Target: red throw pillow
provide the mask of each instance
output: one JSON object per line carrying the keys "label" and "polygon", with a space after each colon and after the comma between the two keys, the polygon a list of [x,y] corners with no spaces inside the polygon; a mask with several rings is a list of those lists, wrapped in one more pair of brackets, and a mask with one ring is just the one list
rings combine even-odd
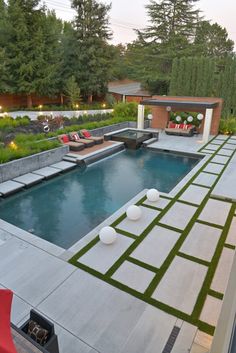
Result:
{"label": "red throw pillow", "polygon": [[77,134],[79,133],[74,133],[72,136],[73,140],[75,141],[79,141],[80,139],[79,135]]}
{"label": "red throw pillow", "polygon": [[87,130],[84,130],[83,133],[84,137],[88,138],[92,136],[91,135]]}
{"label": "red throw pillow", "polygon": [[68,143],[69,141],[69,137],[67,135],[63,135],[62,137],[63,143]]}
{"label": "red throw pillow", "polygon": [[189,124],[187,125],[187,129],[189,129],[193,127],[191,126],[193,125]]}
{"label": "red throw pillow", "polygon": [[184,124],[180,124],[179,127],[181,129],[185,128],[184,127]]}
{"label": "red throw pillow", "polygon": [[180,124],[176,124],[175,127],[177,129],[181,128],[180,127]]}
{"label": "red throw pillow", "polygon": [[177,124],[171,123],[169,123],[169,128],[175,128],[175,125]]}

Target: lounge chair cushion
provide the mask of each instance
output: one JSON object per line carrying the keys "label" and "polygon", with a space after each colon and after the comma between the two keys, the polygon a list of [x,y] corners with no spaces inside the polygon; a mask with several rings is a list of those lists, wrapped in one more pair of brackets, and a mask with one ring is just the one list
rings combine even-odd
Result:
{"label": "lounge chair cushion", "polygon": [[87,130],[83,130],[82,132],[84,136],[84,137],[89,138],[91,137],[91,135]]}
{"label": "lounge chair cushion", "polygon": [[63,142],[64,143],[68,143],[69,141],[69,137],[67,135],[63,135],[61,138]]}
{"label": "lounge chair cushion", "polygon": [[45,345],[48,339],[49,335],[49,331],[41,327],[39,324],[32,320],[29,321],[28,331],[28,335],[34,340],[38,343],[43,346]]}

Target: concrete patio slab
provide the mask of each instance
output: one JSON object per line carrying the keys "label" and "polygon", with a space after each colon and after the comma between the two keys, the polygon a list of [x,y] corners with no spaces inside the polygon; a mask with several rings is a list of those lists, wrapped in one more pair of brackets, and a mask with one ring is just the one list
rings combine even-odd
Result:
{"label": "concrete patio slab", "polygon": [[[75,271],[74,267],[41,250],[15,238],[12,238],[0,247],[0,283],[5,287],[10,288],[21,298],[29,304],[36,306],[52,292],[55,288]],[[8,257],[4,255],[8,253]]]}
{"label": "concrete patio slab", "polygon": [[217,174],[220,174],[224,167],[224,165],[217,164],[211,163],[209,163],[204,169],[203,171],[205,172]]}
{"label": "concrete patio slab", "polygon": [[232,136],[227,142],[227,144],[232,144],[236,145],[236,139]]}
{"label": "concrete patio slab", "polygon": [[218,155],[229,156],[233,156],[231,155],[235,152],[234,151],[227,149],[222,148],[221,150],[217,152]]}
{"label": "concrete patio slab", "polygon": [[211,174],[202,172],[194,179],[193,184],[196,184],[208,187],[211,187],[215,182],[218,176],[216,175]]}
{"label": "concrete patio slab", "polygon": [[4,244],[6,243],[4,242],[6,242],[12,238],[12,235],[9,233],[0,228],[0,246]]}
{"label": "concrete patio slab", "polygon": [[142,204],[154,207],[159,209],[163,209],[169,204],[171,200],[162,198],[161,198],[156,202],[152,202],[148,200],[144,201],[144,203]]}
{"label": "concrete patio slab", "polygon": [[22,184],[25,186],[30,186],[36,184],[40,182],[44,179],[44,176],[37,175],[32,173],[27,173],[27,174],[20,176],[14,179],[13,180]]}
{"label": "concrete patio slab", "polygon": [[230,157],[225,156],[221,156],[217,155],[211,160],[212,163],[216,163],[225,164],[228,162]]}
{"label": "concrete patio slab", "polygon": [[[135,347],[137,353],[137,339],[142,341],[154,334],[159,336],[161,332],[163,335],[163,340],[166,341],[176,319],[152,307],[153,315],[159,324],[158,326],[153,326],[152,318],[150,315],[142,316],[145,310],[149,305],[81,270],[77,270],[47,298],[39,305],[39,310],[76,336],[98,351],[104,353],[118,353],[125,344],[137,325],[141,322],[143,327],[146,327],[146,331],[142,333],[142,337],[138,337],[138,331],[135,335]],[[162,329],[166,324],[168,329]],[[161,331],[158,332],[159,326]]]}
{"label": "concrete patio slab", "polygon": [[171,353],[186,353],[190,351],[195,336],[197,332],[197,327],[190,324],[186,322],[184,322],[182,326],[176,341],[172,350]]}
{"label": "concrete patio slab", "polygon": [[226,289],[231,269],[235,252],[236,251],[226,248],[224,248],[217,267],[211,286],[211,290],[212,289],[223,294],[224,294]]}
{"label": "concrete patio slab", "polygon": [[201,153],[206,154],[212,155],[212,154],[216,152],[209,150],[205,149],[201,151]]}
{"label": "concrete patio slab", "polygon": [[212,193],[212,195],[221,197],[222,198],[233,199],[231,200],[236,201],[236,179],[235,175],[236,165],[236,156],[234,156],[225,170],[219,181],[214,189]]}
{"label": "concrete patio slab", "polygon": [[228,143],[224,145],[224,149],[227,149],[235,151],[236,149],[236,145],[229,143]]}
{"label": "concrete patio slab", "polygon": [[128,232],[137,236],[138,236],[143,233],[143,232],[153,221],[158,215],[160,213],[159,211],[140,206],[140,207],[142,211],[142,215],[140,219],[136,221],[128,220],[130,219],[126,218],[120,223],[116,226],[119,229]]}
{"label": "concrete patio slab", "polygon": [[173,317],[161,311],[150,306],[148,306],[130,335],[127,340],[123,347],[120,347],[119,353],[135,353],[139,352],[146,353],[163,352],[163,350],[176,322],[176,318]]}
{"label": "concrete patio slab", "polygon": [[213,326],[216,327],[218,321],[222,306],[222,300],[220,300],[211,296],[208,295],[205,302],[202,312],[200,316],[200,320],[207,323],[208,324]]}
{"label": "concrete patio slab", "polygon": [[50,167],[58,169],[62,171],[65,171],[70,170],[76,167],[78,165],[75,163],[68,162],[64,161],[63,161],[50,165]]}
{"label": "concrete patio slab", "polygon": [[207,350],[208,353],[211,347],[213,338],[212,336],[205,333],[199,330],[198,330],[194,340],[195,343],[201,346],[206,348]]}
{"label": "concrete patio slab", "polygon": [[193,206],[188,205],[178,202],[176,202],[166,214],[161,218],[160,223],[165,224],[170,226],[181,230],[185,229],[188,224],[197,210],[197,208]]}
{"label": "concrete patio slab", "polygon": [[49,167],[44,167],[46,168],[42,168],[35,171],[32,173],[39,175],[46,177],[44,178],[49,178],[54,176],[60,173],[60,170],[55,168]]}
{"label": "concrete patio slab", "polygon": [[210,150],[215,151],[219,149],[219,146],[211,143],[212,144],[207,145],[205,148],[205,150]]}
{"label": "concrete patio slab", "polygon": [[211,143],[215,145],[221,145],[225,143],[225,141],[217,139],[214,139]]}
{"label": "concrete patio slab", "polygon": [[209,199],[207,203],[199,217],[199,220],[218,225],[224,226],[228,216],[231,206],[231,204],[226,202],[220,201],[213,199]]}
{"label": "concrete patio slab", "polygon": [[6,196],[10,194],[14,193],[20,190],[25,186],[17,182],[9,180],[9,181],[4,182],[0,184],[0,193],[4,196]]}
{"label": "concrete patio slab", "polygon": [[129,247],[133,242],[131,238],[118,234],[117,240],[112,245],[106,245],[101,242],[100,241],[87,252],[80,258],[79,258],[78,262],[83,264],[89,267],[94,269],[99,272],[105,274],[109,269],[121,256]]}
{"label": "concrete patio slab", "polygon": [[208,268],[204,266],[177,256],[176,256],[167,271],[154,293],[152,297],[157,300],[188,314],[191,314],[193,310],[199,293],[204,281]]}
{"label": "concrete patio slab", "polygon": [[182,252],[189,255],[206,261],[211,262],[212,258],[214,254],[219,240],[222,232],[220,229],[215,228],[205,225],[196,222],[186,239],[180,250]]}
{"label": "concrete patio slab", "polygon": [[160,268],[163,263],[174,246],[180,237],[181,233],[175,232],[159,226],[155,226],[153,229],[131,255],[132,257],[157,268]]}
{"label": "concrete patio slab", "polygon": [[236,246],[236,217],[234,217],[232,221],[228,235],[226,241],[226,243],[231,245]]}
{"label": "concrete patio slab", "polygon": [[219,135],[215,138],[218,140],[223,140],[223,141],[227,140],[229,136],[225,135]]}
{"label": "concrete patio slab", "polygon": [[209,192],[209,190],[200,186],[190,185],[180,197],[179,200],[185,201],[193,204],[200,205]]}
{"label": "concrete patio slab", "polygon": [[128,261],[125,261],[119,268],[112,277],[115,280],[122,283],[127,286],[134,289],[139,292],[143,293],[146,290],[150,283],[153,279],[155,275],[155,273],[136,265]]}

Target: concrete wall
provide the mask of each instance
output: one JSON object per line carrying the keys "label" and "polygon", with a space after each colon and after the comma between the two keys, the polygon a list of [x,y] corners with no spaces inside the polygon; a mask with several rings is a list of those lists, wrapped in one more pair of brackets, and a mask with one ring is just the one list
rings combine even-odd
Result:
{"label": "concrete wall", "polygon": [[[93,136],[101,136],[110,132],[127,128],[135,128],[137,127],[137,123],[136,121],[132,121],[130,122],[124,122],[100,128],[95,129],[90,131]],[[149,128],[150,127],[150,123],[149,121],[145,121],[145,125],[144,126],[145,128]]]}
{"label": "concrete wall", "polygon": [[13,161],[4,164],[0,164],[0,182],[3,182],[33,171],[47,166],[62,160],[63,156],[69,151],[69,146],[63,146],[58,148],[47,151],[30,156]]}
{"label": "concrete wall", "polygon": [[[176,101],[187,101],[200,102],[198,101],[205,102],[217,102],[219,103],[218,107],[214,108],[212,123],[210,134],[214,135],[218,134],[221,115],[223,105],[223,101],[221,98],[203,97],[183,97],[161,96],[154,96],[153,99],[158,99],[159,98],[163,100],[168,100],[172,99]],[[168,124],[170,116],[170,113],[167,111],[165,106],[158,106],[156,107],[152,107],[153,120],[152,121],[152,128],[161,129],[165,129]],[[171,110],[174,112],[184,110],[177,107],[171,106]],[[205,110],[197,109],[197,108],[191,111],[202,113],[205,117]],[[204,126],[204,119],[199,132],[202,133]],[[191,112],[190,108],[186,108],[185,111]]]}

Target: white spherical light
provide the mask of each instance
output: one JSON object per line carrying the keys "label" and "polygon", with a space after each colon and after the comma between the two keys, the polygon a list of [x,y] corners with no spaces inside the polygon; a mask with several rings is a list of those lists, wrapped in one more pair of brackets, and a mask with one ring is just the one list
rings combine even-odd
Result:
{"label": "white spherical light", "polygon": [[148,114],[148,116],[147,116],[149,120],[152,120],[153,119],[153,115],[152,114]]}
{"label": "white spherical light", "polygon": [[130,205],[126,212],[127,216],[130,220],[135,221],[139,219],[140,219],[141,215],[142,215],[142,211],[141,211],[140,207],[136,206],[137,205],[132,205],[131,207]]}
{"label": "white spherical light", "polygon": [[191,116],[190,115],[187,119],[187,121],[191,123],[192,121],[193,123],[194,118]]}
{"label": "white spherical light", "polygon": [[99,234],[100,241],[103,243],[108,245],[113,243],[115,242],[117,238],[117,234],[114,228],[108,226],[103,228],[102,228]]}
{"label": "white spherical light", "polygon": [[204,116],[204,115],[200,113],[200,114],[197,115],[197,119],[200,121],[203,120]]}
{"label": "white spherical light", "polygon": [[181,122],[182,120],[181,116],[177,116],[176,119],[177,122]]}
{"label": "white spherical light", "polygon": [[153,202],[157,202],[159,200],[160,196],[159,192],[157,192],[159,191],[155,189],[151,189],[149,190],[148,190],[146,195],[148,200],[148,201]]}

